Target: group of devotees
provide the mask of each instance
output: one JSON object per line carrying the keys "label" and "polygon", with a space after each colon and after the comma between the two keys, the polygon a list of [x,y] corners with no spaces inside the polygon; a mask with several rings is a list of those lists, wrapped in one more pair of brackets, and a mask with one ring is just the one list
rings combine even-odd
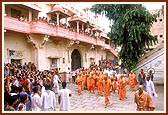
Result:
{"label": "group of devotees", "polygon": [[[92,93],[94,93],[97,91],[98,95],[106,97],[104,102],[106,108],[110,103],[110,93],[117,93],[119,100],[123,101],[127,98],[126,95],[126,86],[129,85],[130,91],[134,91],[136,86],[138,86],[138,90],[135,93],[133,98],[137,106],[137,111],[155,111],[154,100],[154,96],[157,96],[154,85],[153,80],[153,74],[149,73],[144,73],[142,68],[137,76],[132,70],[127,74],[121,74],[119,69],[111,69],[110,67],[102,68],[98,66],[90,67],[86,69],[82,68],[76,71],[72,72],[70,70],[62,72],[57,68],[50,71],[40,72],[37,70],[27,70],[24,66],[20,67],[14,67],[18,69],[13,75],[9,74],[5,75],[4,85],[5,91],[4,90],[5,105],[4,110],[7,111],[56,111],[57,98],[60,105],[60,111],[70,111],[70,101],[69,96],[73,96],[70,89],[66,88],[66,85],[70,82],[72,82],[79,87],[78,88],[76,93],[79,95],[84,92],[82,90],[87,90]],[[128,79],[125,79],[127,75]],[[19,72],[20,74],[16,73]]]}
{"label": "group of devotees", "polygon": [[[76,82],[78,86],[78,94],[80,95],[84,89],[86,89],[92,93],[95,93],[95,89],[97,89],[97,93],[102,96],[104,95],[105,99],[105,107],[110,104],[110,94],[113,93],[117,92],[119,100],[123,100],[123,101],[127,98],[126,95],[126,86],[129,85],[129,89],[130,91],[134,91],[136,86],[138,85],[138,89],[135,93],[133,99],[134,97],[134,102],[136,103],[137,107],[137,111],[153,111],[155,110],[154,101],[154,96],[157,96],[157,92],[156,94],[155,89],[153,81],[153,76],[152,71],[146,74],[144,72],[142,68],[137,77],[133,71],[131,71],[127,74],[120,74],[119,69],[114,70],[110,70],[110,68],[105,68],[103,71],[99,69],[93,68],[91,69],[86,69],[78,72],[77,75]],[[126,77],[127,75],[128,79],[126,81]]]}

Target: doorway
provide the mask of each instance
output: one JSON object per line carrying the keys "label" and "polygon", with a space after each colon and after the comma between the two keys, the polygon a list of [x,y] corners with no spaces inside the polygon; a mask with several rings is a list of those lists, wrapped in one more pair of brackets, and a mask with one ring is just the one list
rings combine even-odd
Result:
{"label": "doorway", "polygon": [[11,63],[23,64],[21,62],[21,59],[11,59]]}
{"label": "doorway", "polygon": [[71,66],[72,71],[77,70],[75,69],[81,68],[81,56],[78,50],[76,49],[75,48],[71,55],[71,61],[72,59]]}

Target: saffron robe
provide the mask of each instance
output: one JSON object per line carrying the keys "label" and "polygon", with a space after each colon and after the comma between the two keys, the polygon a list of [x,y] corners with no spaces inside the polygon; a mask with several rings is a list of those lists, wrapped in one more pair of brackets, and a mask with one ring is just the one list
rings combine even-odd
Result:
{"label": "saffron robe", "polygon": [[109,79],[105,80],[103,80],[103,84],[105,97],[105,102],[106,106],[108,104],[110,104],[110,94],[111,84],[111,80]]}
{"label": "saffron robe", "polygon": [[139,91],[136,91],[134,95],[134,101],[137,105],[137,111],[152,111],[156,108],[155,107],[153,103],[151,98],[147,92],[143,91],[144,92],[140,95],[139,96]]}

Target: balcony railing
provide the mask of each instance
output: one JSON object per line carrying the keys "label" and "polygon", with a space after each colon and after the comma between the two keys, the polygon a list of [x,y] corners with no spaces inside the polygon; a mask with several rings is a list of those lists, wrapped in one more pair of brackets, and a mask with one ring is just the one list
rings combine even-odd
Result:
{"label": "balcony railing", "polygon": [[83,33],[79,33],[68,28],[59,26],[53,26],[45,22],[39,21],[33,21],[29,23],[28,22],[24,22],[20,21],[16,18],[8,17],[10,16],[5,16],[4,19],[4,29],[9,30],[15,31],[23,33],[32,34],[36,33],[41,34],[45,34],[51,36],[57,36],[65,38],[71,40],[83,42],[91,44],[96,45],[103,47],[105,47],[105,49],[111,49],[110,45],[104,44],[106,43],[102,40],[98,38],[93,37],[88,34]]}
{"label": "balcony railing", "polygon": [[30,27],[29,23],[20,21],[16,18],[11,17],[7,16],[5,16],[4,19],[4,29],[9,30],[15,31],[23,33],[30,33]]}

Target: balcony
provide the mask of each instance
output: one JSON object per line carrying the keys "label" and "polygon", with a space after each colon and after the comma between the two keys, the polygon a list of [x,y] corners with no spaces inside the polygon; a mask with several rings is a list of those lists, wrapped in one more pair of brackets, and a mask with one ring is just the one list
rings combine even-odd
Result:
{"label": "balcony", "polygon": [[9,30],[10,30],[23,33],[29,33],[30,31],[30,27],[29,23],[20,21],[16,18],[11,17],[7,16],[5,16],[4,19],[4,29]]}
{"label": "balcony", "polygon": [[108,51],[112,52],[116,57],[118,54],[114,49],[110,47],[110,45],[105,44],[105,49],[110,50]]}
{"label": "balcony", "polygon": [[23,33],[32,34],[45,34],[51,36],[57,36],[71,40],[83,42],[91,44],[96,45],[103,47],[105,46],[105,49],[111,49],[109,45],[105,44],[106,43],[102,40],[98,38],[93,37],[87,34],[82,33],[78,33],[75,31],[70,30],[69,28],[58,26],[53,26],[48,24],[48,23],[40,21],[33,21],[29,23],[27,22],[23,22],[18,20],[18,19],[7,16],[5,16],[4,19],[4,29],[9,30],[10,30]]}
{"label": "balcony", "polygon": [[55,27],[46,23],[42,22],[31,22],[30,26],[31,28],[31,33],[33,33],[46,34],[52,36],[57,36],[71,40],[83,42],[91,44],[96,45],[102,46],[104,43],[104,41],[95,38],[83,33],[78,33],[75,31],[73,31],[65,27],[57,26],[55,26]]}
{"label": "balcony", "polygon": [[105,41],[98,38],[97,39],[97,45],[103,47],[105,46]]}
{"label": "balcony", "polygon": [[53,28],[55,27],[53,27],[47,23],[40,21],[34,21],[30,22],[30,35],[31,33],[34,34],[32,33],[41,34],[45,34],[50,36],[54,36],[55,32],[56,34],[56,29]]}

